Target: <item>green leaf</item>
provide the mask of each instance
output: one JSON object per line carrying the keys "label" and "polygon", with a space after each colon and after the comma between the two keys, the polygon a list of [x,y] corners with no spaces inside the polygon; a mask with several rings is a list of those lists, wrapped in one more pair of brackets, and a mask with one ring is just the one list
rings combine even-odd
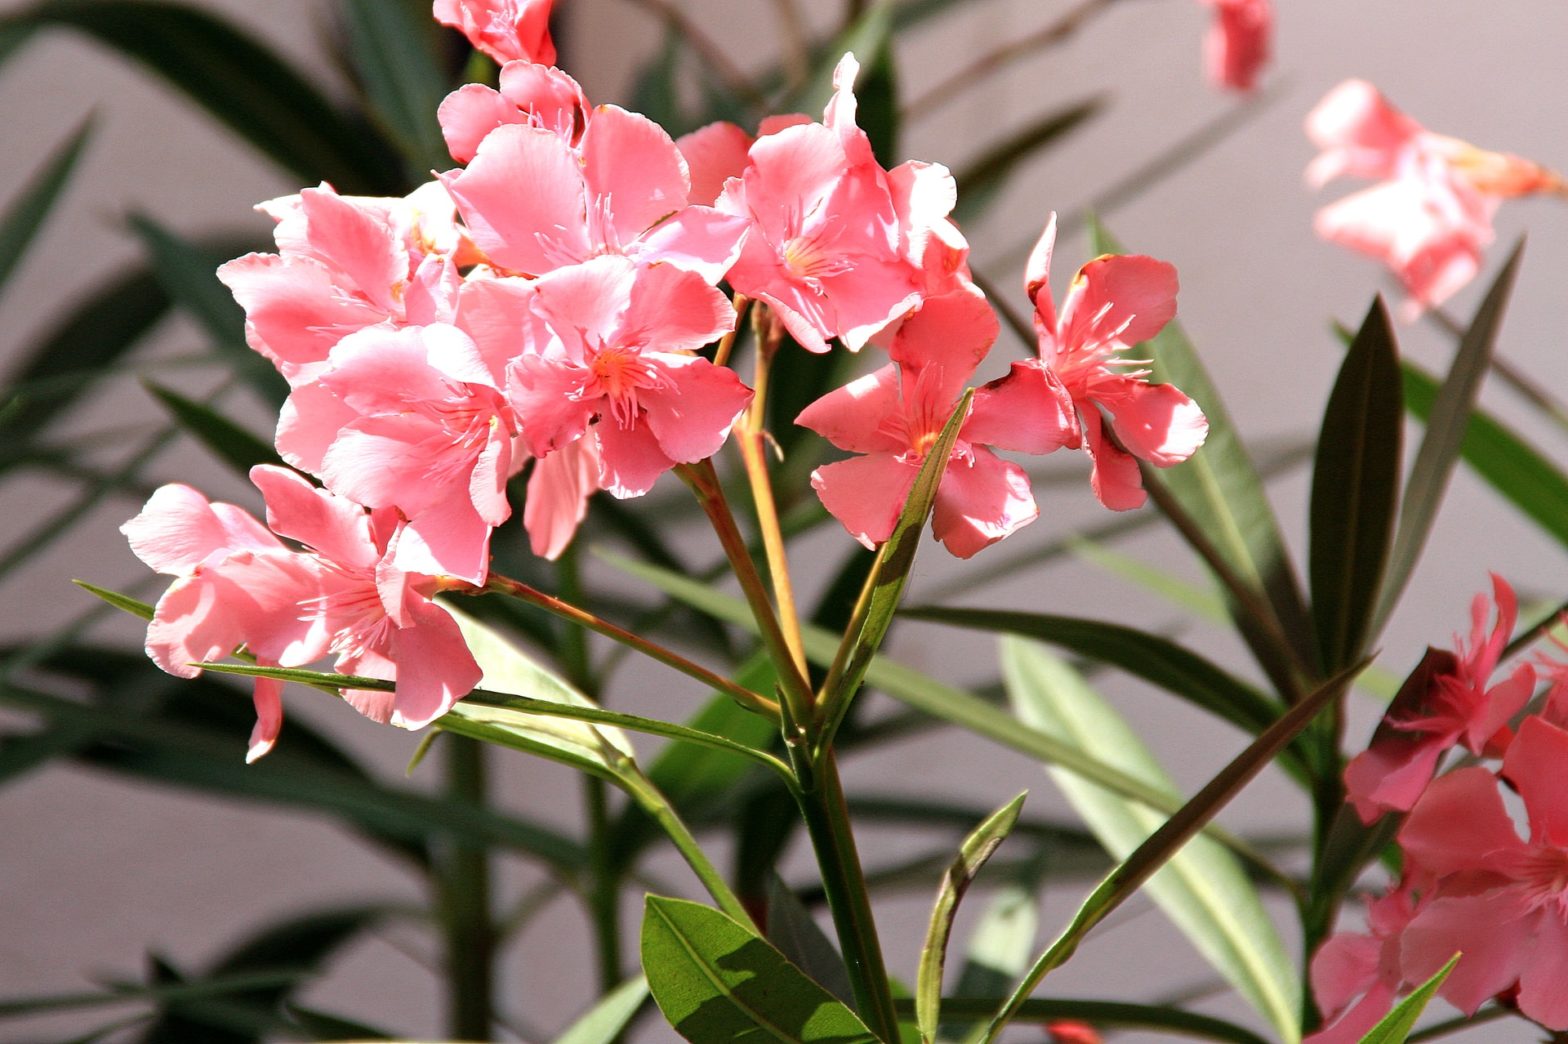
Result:
{"label": "green leaf", "polygon": [[90,116],[82,122],[74,133],[52,152],[44,164],[21,189],[0,217],[0,291],[23,257],[67,185],[94,129],[94,119]]}
{"label": "green leaf", "polygon": [[1462,955],[1457,952],[1440,970],[1396,1006],[1365,1035],[1361,1039],[1360,1044],[1404,1044],[1424,1009],[1453,970]]}
{"label": "green leaf", "polygon": [[272,970],[228,979],[152,986],[141,989],[121,989],[7,999],[0,999],[0,1019],[35,1015],[42,1013],[141,1002],[155,1003],[176,1000],[219,997],[237,992],[273,987],[291,982],[297,973],[289,970]]}
{"label": "green leaf", "polygon": [[1394,542],[1373,625],[1375,635],[1390,616],[1419,559],[1458,459],[1483,377],[1490,366],[1497,336],[1516,277],[1524,245],[1519,241],[1463,334],[1446,378],[1429,413],[1425,433],[1405,485]]}
{"label": "green leaf", "polygon": [[[1146,882],[1151,897],[1203,955],[1288,1040],[1299,1039],[1300,980],[1255,889],[1234,857],[1209,839],[1195,838]],[[1067,665],[1035,643],[1012,637],[1002,639],[1002,661],[1008,693],[1021,719],[1066,741],[1176,799],[1175,787],[1128,724]],[[1069,800],[1114,858],[1124,859],[1164,823],[1165,817],[1055,768],[1050,772]]]}
{"label": "green leaf", "polygon": [[247,476],[251,467],[260,464],[283,465],[283,462],[270,443],[241,427],[209,406],[187,398],[172,390],[145,379],[142,384],[159,402],[178,426],[241,476]]}
{"label": "green leaf", "polygon": [[1062,138],[1099,113],[1108,99],[1104,94],[1089,97],[1041,116],[1016,133],[990,148],[956,175],[957,201],[953,214],[955,220],[966,222],[977,218],[998,195],[1019,163]]}
{"label": "green leaf", "polygon": [[379,195],[395,193],[401,186],[385,145],[368,127],[350,120],[329,102],[320,90],[274,52],[225,21],[194,8],[161,0],[46,0],[0,19],[0,31],[68,28],[86,34],[109,49],[141,63],[306,184],[328,179],[340,192]]}
{"label": "green leaf", "polygon": [[955,626],[1016,634],[1058,645],[1086,658],[1116,666],[1172,693],[1254,735],[1270,725],[1284,709],[1278,703],[1206,659],[1166,639],[1115,623],[1075,617],[1000,610],[924,606],[907,608],[902,615],[915,619],[933,620]]}
{"label": "green leaf", "polygon": [[[1267,1044],[1264,1038],[1245,1028],[1220,1019],[1167,1006],[1140,1005],[1115,1001],[1088,999],[1036,999],[1025,1000],[1018,1008],[1018,1019],[1032,1023],[1067,1020],[1088,1022],[1100,1028],[1161,1031],[1161,1035],[1244,1044]],[[955,1022],[972,1023],[983,1022],[994,1014],[995,999],[981,996],[960,995],[944,999],[944,1012]],[[908,1002],[899,1001],[901,1011],[910,1006]]]}
{"label": "green leaf", "polygon": [[621,1039],[622,1032],[650,994],[646,977],[639,975],[625,981],[605,995],[590,1009],[576,1020],[561,1034],[555,1038],[554,1044],[614,1044]]}
{"label": "green leaf", "polygon": [[849,1005],[853,1000],[853,988],[842,956],[802,901],[774,872],[768,875],[766,890],[766,938],[792,963],[839,1000]]}
{"label": "green leaf", "polygon": [[978,825],[962,842],[957,856],[944,875],[933,907],[926,937],[918,962],[915,995],[916,1022],[923,1042],[933,1044],[937,1035],[942,983],[948,941],[959,903],[982,867],[1015,826],[1027,793],[1022,793]]}
{"label": "green leaf", "polygon": [[916,555],[922,531],[930,515],[943,474],[962,425],[968,414],[974,392],[966,392],[925,454],[891,534],[881,547],[823,684],[819,705],[819,742],[824,749],[831,744],[835,732],[863,679],[893,620]]}
{"label": "green leaf", "polygon": [[1005,997],[1010,987],[1027,969],[1034,950],[1039,921],[1039,903],[1035,881],[1024,884],[1008,884],[997,890],[982,914],[971,935],[956,989],[957,996],[997,999]]}
{"label": "green leaf", "polygon": [[154,614],[154,606],[111,590],[80,580],[73,580],[72,583],[97,597],[109,605],[150,621]]}
{"label": "green leaf", "polygon": [[888,0],[873,0],[864,14],[826,47],[811,78],[780,111],[821,112],[834,93],[833,74],[844,53],[853,53],[862,67],[854,89],[857,101],[857,123],[866,131],[876,157],[884,167],[891,168],[897,164],[898,108],[892,49],[893,3]]}
{"label": "green leaf", "polygon": [[671,1025],[692,1044],[715,1044],[754,1037],[803,1044],[872,1044],[877,1040],[852,1011],[807,977],[764,940],[720,912],[700,904],[650,895],[646,898],[641,941],[642,962],[652,994]]}
{"label": "green leaf", "polygon": [[[1161,812],[1174,813],[1181,802],[1044,731],[1024,725],[1014,716],[981,699],[879,654],[873,658],[866,672],[866,682],[922,712],[947,721],[1041,761],[1053,763]],[[643,579],[676,599],[728,622],[756,631],[756,625],[745,603],[694,579],[598,550],[596,556],[616,568]],[[839,645],[839,637],[812,626],[802,626],[802,637],[807,660],[819,664],[830,662]],[[1212,826],[1205,832],[1275,877],[1278,873],[1269,862],[1238,838]]]}
{"label": "green leaf", "polygon": [[1310,575],[1314,621],[1319,644],[1319,662],[1332,673],[1359,658],[1372,635],[1371,626],[1394,531],[1400,470],[1403,410],[1397,346],[1387,310],[1379,297],[1373,304],[1349,348],[1326,407],[1314,465],[1310,512]]}
{"label": "green leaf", "polygon": [[363,1040],[394,1040],[396,1035],[387,1030],[339,1015],[294,1004],[285,1004],[284,1009],[292,1021],[308,1034],[308,1039],[319,1041]]}
{"label": "green leaf", "polygon": [[437,108],[451,88],[437,61],[436,23],[430,17],[429,4],[414,5],[407,0],[349,0],[346,12],[352,58],[379,121],[399,145],[411,172],[423,181],[423,172],[433,168],[445,169],[451,163],[436,116]]}
{"label": "green leaf", "polygon": [[[1568,476],[1518,435],[1486,412],[1477,410],[1470,415],[1461,449],[1461,456],[1476,473],[1519,510],[1568,548]],[[1406,361],[1401,366],[1406,408],[1422,421],[1430,419],[1438,393],[1438,382],[1414,363]]]}

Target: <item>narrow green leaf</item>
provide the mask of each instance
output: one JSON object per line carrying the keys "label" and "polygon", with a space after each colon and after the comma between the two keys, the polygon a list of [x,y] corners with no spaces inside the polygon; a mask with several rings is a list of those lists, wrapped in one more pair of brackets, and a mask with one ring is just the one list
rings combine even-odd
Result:
{"label": "narrow green leaf", "polygon": [[981,823],[960,844],[958,855],[943,876],[932,911],[927,933],[918,964],[915,992],[916,1021],[923,1043],[933,1044],[937,1034],[943,976],[948,941],[959,903],[982,867],[1011,831],[1016,823],[1027,793],[1022,793]]}
{"label": "narrow green leaf", "polygon": [[[1284,1040],[1299,1040],[1300,985],[1298,977],[1253,885],[1230,853],[1206,838],[1194,839],[1146,882],[1151,896],[1202,955],[1267,1018]],[[1002,663],[1009,697],[1022,721],[1053,734],[1177,800],[1175,786],[1132,729],[1070,666],[1033,642],[1008,636],[1002,642]],[[1115,859],[1125,859],[1165,822],[1165,817],[1056,768],[1050,772],[1070,802]]]}
{"label": "narrow green leaf", "polygon": [[73,134],[52,152],[43,165],[20,190],[0,217],[0,291],[42,227],[68,183],[94,129],[94,119],[90,116],[78,126]]}
{"label": "narrow green leaf", "polygon": [[151,1003],[217,997],[244,991],[274,987],[292,982],[298,972],[273,970],[229,978],[149,987],[137,990],[121,989],[7,999],[0,999],[0,1018],[22,1017],[50,1012],[133,1003]]}
{"label": "narrow green leaf", "polygon": [[[1098,1027],[1120,1029],[1144,1029],[1194,1039],[1230,1042],[1234,1044],[1267,1044],[1264,1038],[1245,1028],[1220,1019],[1167,1006],[1141,1005],[1115,1001],[1088,999],[1053,999],[1037,998],[1024,1001],[1018,1009],[1018,1019],[1032,1023],[1065,1020],[1088,1022]],[[995,999],[981,996],[961,995],[944,999],[944,1012],[955,1022],[978,1023],[990,1018],[995,1008]],[[899,1001],[900,1011],[911,1006],[909,1002]]]}
{"label": "narrow green leaf", "polygon": [[309,81],[274,52],[225,21],[192,7],[163,0],[46,0],[0,19],[0,31],[68,28],[86,34],[109,49],[139,62],[307,184],[326,179],[344,193],[389,194],[401,188],[384,143],[369,128],[348,119]]}
{"label": "narrow green leaf", "polygon": [[1523,248],[1522,239],[1515,247],[1462,336],[1447,375],[1429,413],[1425,433],[1405,485],[1394,542],[1372,629],[1374,636],[1390,616],[1417,563],[1458,460],[1473,407],[1492,358],[1497,336],[1516,278]]}
{"label": "narrow green leaf", "polygon": [[[1008,884],[997,890],[983,912],[971,935],[956,989],[959,997],[989,998],[992,1002],[985,1012],[993,1011],[995,1002],[1005,997],[1011,986],[1027,969],[1034,950],[1039,921],[1038,881]],[[954,1021],[950,1010],[945,1013],[944,1023]],[[946,1036],[950,1032],[944,1024],[942,1032]]]}
{"label": "narrow green leaf", "polygon": [[422,178],[424,171],[451,165],[435,112],[451,87],[437,62],[436,23],[431,19],[428,4],[414,5],[405,0],[349,0],[346,13],[351,55],[379,121],[399,145],[411,171]]}
{"label": "narrow green leaf", "polygon": [[[1488,413],[1476,409],[1471,415],[1465,431],[1460,455],[1476,473],[1519,510],[1568,548],[1568,475],[1553,465],[1548,458]],[[1430,419],[1438,393],[1438,382],[1414,363],[1406,361],[1401,366],[1406,408],[1422,421]]]}
{"label": "narrow green leaf", "polygon": [[309,1035],[308,1039],[327,1041],[352,1040],[356,1041],[375,1040],[394,1040],[396,1035],[387,1030],[339,1015],[291,1003],[284,1005],[284,1009],[292,1021],[296,1023]]}
{"label": "narrow green leaf", "polygon": [[1400,469],[1403,410],[1397,345],[1385,305],[1377,298],[1349,348],[1326,407],[1314,465],[1310,512],[1310,575],[1313,617],[1319,644],[1319,662],[1332,673],[1360,657],[1371,635],[1371,626],[1394,531]]}
{"label": "narrow green leaf", "polygon": [[776,872],[768,875],[766,894],[765,937],[792,963],[839,1000],[847,1004],[853,1003],[853,988],[842,956],[802,901],[779,877]]}
{"label": "narrow green leaf", "polygon": [[930,515],[951,452],[970,407],[974,392],[965,393],[925,455],[889,538],[882,545],[825,680],[819,705],[820,721],[826,725],[819,732],[822,747],[829,746],[851,700],[858,689],[893,620],[916,555],[922,531]]}
{"label": "narrow green leaf", "polygon": [[1181,697],[1255,736],[1277,718],[1284,708],[1258,690],[1195,653],[1164,638],[1110,622],[1075,617],[1000,610],[924,606],[905,609],[903,615],[968,628],[1016,634],[1057,645],[1090,659],[1113,665]]}
{"label": "narrow green leaf", "polygon": [[[1177,812],[1180,802],[1047,733],[1020,723],[1014,716],[981,699],[879,654],[872,661],[866,673],[866,682],[922,712],[957,725],[1031,757],[1063,767],[1120,794],[1167,813]],[[755,631],[756,625],[745,603],[696,580],[603,551],[595,551],[597,557],[616,568],[643,579],[678,600],[725,621]],[[839,637],[812,626],[803,626],[802,635],[807,660],[820,665],[830,662],[839,645]],[[1213,826],[1205,832],[1271,876],[1279,875],[1267,860],[1241,840]]]}
{"label": "narrow green leaf", "polygon": [[81,580],[73,580],[72,583],[97,597],[108,604],[145,620],[151,620],[154,614],[153,606],[135,599]]}
{"label": "narrow green leaf", "polygon": [[252,466],[260,464],[283,465],[283,461],[270,443],[238,425],[214,409],[149,380],[143,380],[143,385],[157,400],[177,425],[220,460],[242,476],[247,476]]}
{"label": "narrow green leaf", "polygon": [[1361,1039],[1360,1044],[1404,1044],[1427,1005],[1454,969],[1462,955],[1457,952],[1440,970],[1396,1006],[1365,1035]]}
{"label": "narrow green leaf", "polygon": [[956,220],[966,222],[979,216],[998,195],[1019,163],[1063,138],[1100,112],[1109,97],[1102,94],[1089,97],[1045,114],[1006,139],[988,149],[968,166],[956,174],[957,200],[953,215]]}
{"label": "narrow green leaf", "polygon": [[877,1040],[852,1011],[793,966],[771,945],[724,914],[700,904],[650,895],[646,898],[641,941],[642,962],[652,994],[671,1025],[692,1044],[706,1044],[752,1038],[818,1044],[873,1044]]}
{"label": "narrow green leaf", "polygon": [[650,994],[645,976],[638,975],[625,981],[605,995],[591,1008],[576,1020],[554,1040],[554,1044],[614,1044],[621,1039],[622,1032]]}

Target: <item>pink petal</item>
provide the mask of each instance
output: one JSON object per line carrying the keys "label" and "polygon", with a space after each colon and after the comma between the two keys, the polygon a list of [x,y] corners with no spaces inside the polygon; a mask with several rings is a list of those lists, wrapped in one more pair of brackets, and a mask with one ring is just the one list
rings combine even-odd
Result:
{"label": "pink petal", "polygon": [[188,575],[212,555],[241,549],[280,550],[283,546],[259,521],[233,505],[209,502],[206,497],[189,486],[172,484],[158,488],[140,512],[120,527],[136,556],[156,572],[177,576]]}
{"label": "pink petal", "polygon": [[827,464],[812,472],[811,482],[825,508],[840,521],[853,537],[868,548],[873,548],[890,536],[918,473],[918,465],[885,453],[876,453]]}
{"label": "pink petal", "polygon": [[465,165],[472,160],[485,136],[498,126],[527,123],[527,116],[497,91],[485,85],[470,83],[447,95],[438,108],[437,115],[445,141],[454,160]]}
{"label": "pink petal", "polygon": [[722,210],[756,220],[766,241],[781,246],[791,237],[798,234],[801,217],[819,205],[847,173],[849,164],[837,135],[819,124],[797,125],[757,140],[750,150],[751,161],[738,186],[728,186],[717,204]]}
{"label": "pink petal", "polygon": [[599,483],[601,487],[620,499],[644,495],[652,487],[659,477],[676,463],[664,453],[650,427],[644,423],[630,428],[623,428],[610,417],[593,426],[599,449],[600,469]]}
{"label": "pink petal", "polygon": [[1308,169],[1308,180],[1316,186],[1345,174],[1374,179],[1387,178],[1394,173],[1398,153],[1421,131],[1421,127],[1389,103],[1375,87],[1366,81],[1352,79],[1343,82],[1326,94],[1306,117],[1306,131],[1309,138],[1325,151]]}
{"label": "pink petal", "polygon": [[1204,42],[1205,63],[1209,79],[1215,85],[1241,91],[1253,90],[1259,72],[1270,56],[1273,16],[1269,0],[1218,0],[1211,5],[1215,8],[1215,16]]}
{"label": "pink petal", "polygon": [[1304,1038],[1303,1044],[1358,1044],[1377,1023],[1392,1010],[1396,994],[1395,990],[1382,982],[1372,984],[1364,996],[1334,1022]]}
{"label": "pink petal", "polygon": [[937,492],[932,521],[933,533],[955,557],[967,558],[1035,520],[1039,512],[1031,492],[1028,477],[1016,464],[1002,460],[982,447],[974,447],[969,456],[955,455],[949,460]]}
{"label": "pink petal", "polygon": [[1037,312],[1037,321],[1042,322],[1047,332],[1054,336],[1056,332],[1056,319],[1049,287],[1049,276],[1057,230],[1057,214],[1053,211],[1049,216],[1047,223],[1041,236],[1032,249],[1025,266],[1025,286],[1028,297],[1035,305]]}
{"label": "pink petal", "polygon": [[1480,1005],[1515,983],[1523,963],[1536,919],[1517,895],[1502,890],[1478,895],[1436,898],[1416,915],[1402,936],[1401,962],[1409,982],[1422,982],[1438,971],[1456,952],[1464,954],[1440,990],[1440,995],[1467,1014],[1473,1014]]}
{"label": "pink petal", "polygon": [[312,486],[298,474],[283,468],[259,464],[249,472],[251,480],[262,493],[266,502],[268,526],[277,534],[306,544],[327,559],[344,565],[368,568],[380,557],[371,539],[368,519],[363,509],[347,500]]}
{"label": "pink petal", "polygon": [[1173,385],[1153,385],[1130,379],[1117,382],[1113,394],[1096,391],[1095,399],[1109,410],[1112,416],[1111,424],[1119,441],[1127,451],[1160,467],[1168,467],[1188,459],[1205,441],[1209,424],[1197,404]]}
{"label": "pink petal", "polygon": [[806,407],[795,419],[795,423],[817,432],[838,448],[854,452],[898,454],[911,450],[903,431],[899,369],[891,364],[833,390]]}
{"label": "pink petal", "polygon": [[676,139],[676,144],[687,164],[691,181],[690,202],[710,206],[715,202],[727,179],[741,176],[748,159],[748,151],[754,139],[734,123],[718,121]]}
{"label": "pink petal", "polygon": [[[662,353],[693,351],[717,340],[734,328],[735,312],[729,300],[700,276],[672,265],[641,268],[622,261],[632,279],[624,315],[617,327],[607,324],[600,328],[607,334],[614,329],[614,340]],[[607,264],[604,275],[617,281],[625,277],[615,274]]]}
{"label": "pink petal", "polygon": [[566,549],[586,514],[588,499],[597,488],[600,468],[596,439],[582,439],[536,461],[528,482],[524,513],[524,523],[533,553],[553,561]]}
{"label": "pink petal", "polygon": [[1562,917],[1538,916],[1538,930],[1525,965],[1520,973],[1518,1007],[1523,1014],[1550,1029],[1559,1031],[1568,1029],[1568,990],[1563,987],[1568,981],[1568,927]]}
{"label": "pink petal", "polygon": [[524,357],[514,374],[515,383],[510,396],[523,422],[523,436],[533,456],[543,457],[564,447],[582,437],[596,412],[597,401],[584,400],[581,393],[586,376],[583,367],[568,366],[555,360]]}
{"label": "pink petal", "polygon": [[688,206],[652,228],[627,251],[643,264],[667,263],[672,267],[696,273],[708,284],[716,284],[725,277],[739,256],[749,224],[745,219],[702,206]]}
{"label": "pink petal", "polygon": [[489,371],[499,376],[505,373],[511,360],[529,351],[538,352],[550,341],[551,334],[543,319],[532,308],[537,281],[517,278],[470,279],[461,286],[455,324],[473,340]]}
{"label": "pink petal", "polygon": [[1512,859],[1525,850],[1503,805],[1496,778],[1483,767],[1460,768],[1433,780],[1407,817],[1397,836],[1409,862],[1437,876],[1473,870],[1507,871]]}
{"label": "pink petal", "polygon": [[1310,974],[1313,996],[1326,1019],[1333,1019],[1348,1008],[1351,1002],[1377,983],[1382,942],[1367,935],[1340,932],[1334,935],[1321,946],[1311,959]]}
{"label": "pink petal", "polygon": [[1090,261],[1079,270],[1064,300],[1061,311],[1062,338],[1065,344],[1072,345],[1114,339],[1125,345],[1135,345],[1154,337],[1176,313],[1176,301],[1179,285],[1174,265],[1143,255],[1106,255]]}
{"label": "pink petal", "polygon": [[281,697],[284,684],[281,680],[257,677],[254,681],[253,701],[257,715],[257,720],[250,737],[246,757],[246,764],[253,763],[272,749],[280,732],[283,720],[283,711]]}
{"label": "pink petal", "polygon": [[668,355],[661,353],[654,357],[670,383],[669,387],[648,392],[640,398],[647,422],[657,439],[661,449],[672,461],[694,463],[716,454],[727,437],[731,427],[752,400],[753,394],[729,368],[716,366],[701,357]]}
{"label": "pink petal", "polygon": [[1568,787],[1564,787],[1563,770],[1568,763],[1568,732],[1534,715],[1524,720],[1504,759],[1503,775],[1522,797],[1529,816],[1532,838],[1537,844],[1559,849],[1568,849]]}
{"label": "pink petal", "polygon": [[1008,374],[977,389],[970,415],[963,427],[962,436],[969,442],[1028,453],[1045,454],[1063,446],[1076,447],[1080,439],[1076,413],[1070,396],[1053,371],[1038,360],[1013,362]]}
{"label": "pink petal", "polygon": [[[483,141],[466,171],[442,177],[478,247],[497,264],[518,273],[540,274],[586,258],[593,252],[584,225],[587,209],[583,177],[575,152],[555,134],[540,127],[508,125],[494,129]],[[517,191],[520,185],[530,186],[527,192]]]}
{"label": "pink petal", "polygon": [[320,262],[306,257],[281,257],[270,254],[250,254],[220,266],[217,274],[246,312],[246,336],[249,346],[275,362],[287,377],[297,368],[325,360],[332,347],[347,333],[384,321],[387,313],[336,288],[330,270]]}
{"label": "pink petal", "polygon": [[999,332],[999,321],[982,293],[971,284],[965,284],[948,293],[926,299],[900,323],[888,351],[894,361],[904,365],[923,366],[940,363],[967,375],[973,372],[987,355]]}
{"label": "pink petal", "polygon": [[393,639],[394,657],[397,664],[396,695],[392,723],[411,729],[422,728],[447,712],[456,701],[476,687],[482,679],[482,672],[468,648],[456,623],[446,611],[431,603],[420,601],[412,609],[413,621],[410,626],[398,629]]}
{"label": "pink petal", "polygon": [[684,159],[666,131],[647,117],[608,104],[596,110],[583,135],[580,147],[583,176],[590,196],[604,202],[613,230],[607,245],[618,250],[639,237],[643,232],[688,204],[689,182]]}
{"label": "pink petal", "polygon": [[433,503],[409,519],[399,534],[391,557],[393,566],[402,572],[436,576],[450,576],[478,586],[486,582],[489,563],[489,545],[492,526],[481,517],[467,497],[447,496]]}
{"label": "pink petal", "polygon": [[505,64],[500,71],[499,86],[501,95],[525,114],[531,122],[555,133],[570,144],[577,144],[586,127],[591,106],[578,82],[564,72],[547,64],[513,61]]}
{"label": "pink petal", "polygon": [[300,193],[301,211],[307,225],[311,254],[342,277],[335,281],[359,290],[373,305],[390,312],[393,306],[393,288],[403,283],[409,275],[408,257],[385,212],[341,197],[329,187],[306,189]]}
{"label": "pink petal", "polygon": [[1092,406],[1080,413],[1084,447],[1092,460],[1091,488],[1104,506],[1113,510],[1129,510],[1142,506],[1146,499],[1136,458],[1116,446],[1104,435],[1101,418],[1097,409]]}
{"label": "pink petal", "polygon": [[1404,812],[1412,808],[1430,783],[1439,760],[1451,743],[1427,734],[1388,730],[1375,738],[1369,748],[1351,759],[1344,774],[1347,796],[1364,824],[1370,825],[1388,811]]}

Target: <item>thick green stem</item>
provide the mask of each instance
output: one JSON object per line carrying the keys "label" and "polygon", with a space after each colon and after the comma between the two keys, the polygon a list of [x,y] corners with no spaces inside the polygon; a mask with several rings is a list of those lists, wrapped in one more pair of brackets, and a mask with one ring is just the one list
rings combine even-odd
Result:
{"label": "thick green stem", "polygon": [[[485,846],[453,840],[444,854],[439,871],[440,907],[446,947],[446,966],[449,989],[449,1030],[454,1039],[489,1040],[493,1014],[495,934],[491,917],[489,857]],[[483,743],[453,734],[447,744],[447,790],[452,797],[477,807],[485,807],[487,790]]]}
{"label": "thick green stem", "polygon": [[607,992],[621,983],[623,977],[621,969],[622,958],[619,917],[621,877],[612,854],[610,840],[613,827],[609,816],[607,787],[605,781],[597,777],[588,776],[583,779],[585,801],[588,809],[590,834],[589,848],[591,879],[588,901],[595,934],[598,976],[601,994]]}
{"label": "thick green stem", "polygon": [[899,1041],[898,1022],[865,880],[850,825],[849,815],[834,755],[829,749],[818,760],[812,775],[813,788],[797,796],[819,866],[839,942],[854,991],[856,1006],[863,1019],[882,1041]]}

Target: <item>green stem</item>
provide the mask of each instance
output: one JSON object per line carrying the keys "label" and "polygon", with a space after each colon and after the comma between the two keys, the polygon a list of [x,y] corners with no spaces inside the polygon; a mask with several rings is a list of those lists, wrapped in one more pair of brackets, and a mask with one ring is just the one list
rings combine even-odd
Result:
{"label": "green stem", "polygon": [[596,940],[597,966],[601,993],[606,993],[622,982],[622,959],[619,918],[620,876],[612,851],[611,838],[612,825],[609,815],[607,788],[604,779],[587,775],[583,780],[585,800],[589,816],[589,849],[591,881],[587,897]]}
{"label": "green stem", "polygon": [[813,788],[797,796],[818,863],[859,1013],[879,1039],[891,1042],[900,1040],[897,1017],[864,876],[857,852],[834,753],[828,748],[813,767]]}
{"label": "green stem", "polygon": [[[439,873],[440,905],[446,945],[446,968],[450,992],[448,1022],[453,1038],[480,1040],[490,1039],[493,1010],[495,936],[490,916],[490,866],[485,845],[453,840],[442,861]],[[477,808],[485,807],[487,791],[483,744],[454,734],[447,747],[447,788],[450,795]]]}

